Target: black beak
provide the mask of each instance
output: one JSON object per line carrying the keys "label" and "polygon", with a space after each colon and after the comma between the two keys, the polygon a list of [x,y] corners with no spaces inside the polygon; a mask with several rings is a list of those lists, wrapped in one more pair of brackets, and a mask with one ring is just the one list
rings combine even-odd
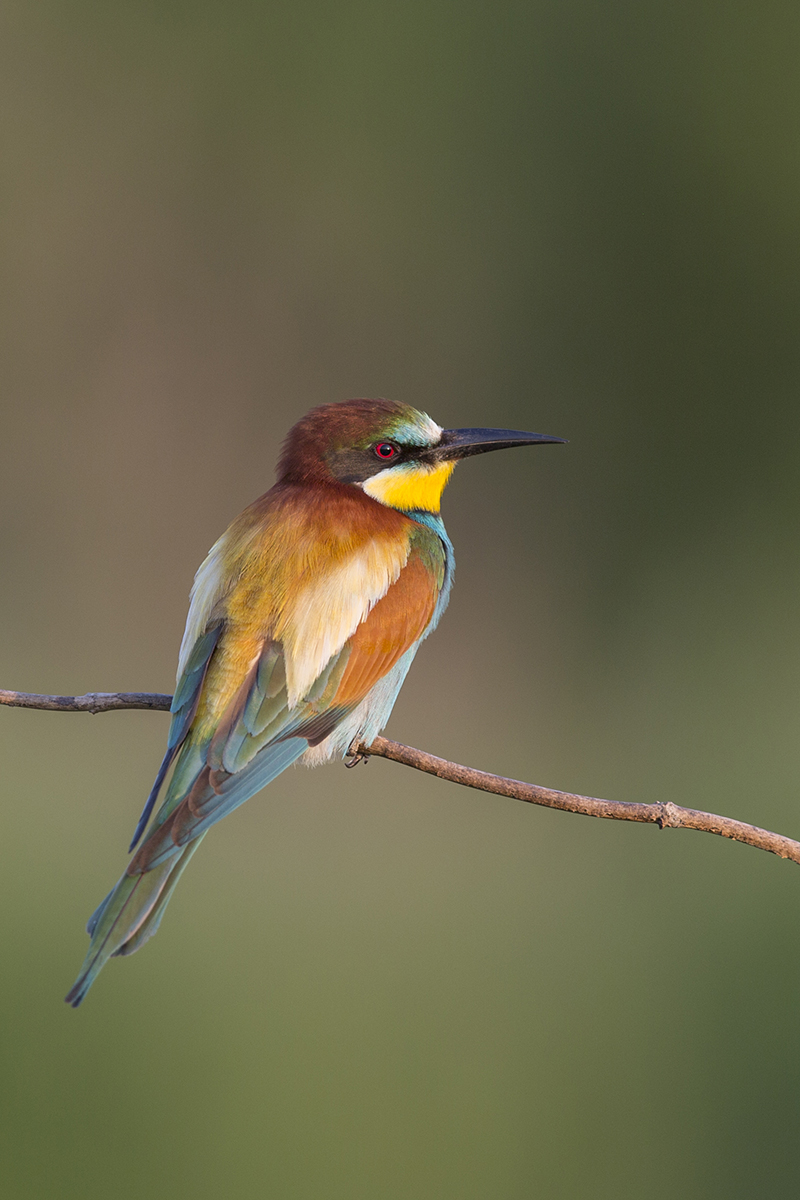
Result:
{"label": "black beak", "polygon": [[421,457],[428,461],[437,462],[457,460],[486,452],[520,446],[550,443],[565,443],[566,439],[533,433],[513,430],[473,428],[445,430],[438,445],[432,448]]}

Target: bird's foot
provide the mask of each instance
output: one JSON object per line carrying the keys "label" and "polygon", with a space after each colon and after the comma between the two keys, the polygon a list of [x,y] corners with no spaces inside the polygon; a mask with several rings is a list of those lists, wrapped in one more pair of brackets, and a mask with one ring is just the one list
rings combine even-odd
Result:
{"label": "bird's foot", "polygon": [[369,755],[365,753],[360,741],[354,741],[349,748],[348,753],[351,757],[345,762],[345,766],[350,769],[358,765],[359,763],[368,761]]}

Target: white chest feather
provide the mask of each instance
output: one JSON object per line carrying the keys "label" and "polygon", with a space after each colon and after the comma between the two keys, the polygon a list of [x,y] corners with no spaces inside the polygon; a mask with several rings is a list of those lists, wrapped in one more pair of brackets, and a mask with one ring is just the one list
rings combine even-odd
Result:
{"label": "white chest feather", "polygon": [[275,635],[283,642],[286,665],[289,704],[292,708],[306,693],[332,656],[341,649],[373,607],[396,581],[408,558],[408,544],[375,539],[326,569],[302,586],[287,606]]}

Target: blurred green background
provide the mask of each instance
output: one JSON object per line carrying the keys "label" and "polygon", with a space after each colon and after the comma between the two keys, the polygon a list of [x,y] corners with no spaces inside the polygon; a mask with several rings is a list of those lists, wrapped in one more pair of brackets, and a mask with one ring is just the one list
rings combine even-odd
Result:
{"label": "blurred green background", "polygon": [[[787,2],[590,0],[232,3],[7,1],[0,12],[1,203],[0,686],[39,691],[170,690],[193,571],[230,518],[268,486],[283,433],[312,403],[382,394],[423,407],[445,425],[500,424],[566,436],[571,442],[462,465],[444,500],[459,565],[451,610],[413,668],[387,733],[488,770],[615,799],[680,801],[800,835],[799,388],[800,374],[800,8]],[[164,714],[77,716],[1,710],[3,867],[0,895],[0,1177],[8,1200],[237,1196],[306,1200],[683,1200],[797,1196],[800,1185],[800,875],[794,865],[719,839],[552,813],[456,788],[385,762],[289,773],[213,833],[182,882],[158,939],[132,960],[111,963],[78,1013],[61,1004],[85,951],[84,921],[122,869],[126,844],[163,751]]]}

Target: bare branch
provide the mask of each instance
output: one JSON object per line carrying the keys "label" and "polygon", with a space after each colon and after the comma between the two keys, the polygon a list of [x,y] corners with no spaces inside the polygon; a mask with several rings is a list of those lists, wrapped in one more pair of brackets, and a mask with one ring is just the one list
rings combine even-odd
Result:
{"label": "bare branch", "polygon": [[62,712],[88,712],[94,714],[109,711],[125,709],[169,710],[172,699],[172,695],[145,693],[90,693],[80,696],[65,696],[34,694],[4,690],[0,690],[0,704],[10,706]]}
{"label": "bare branch", "polygon": [[[662,828],[683,828],[712,833],[762,849],[800,864],[800,842],[731,818],[683,807],[670,802],[650,804],[613,801],[558,791],[484,772],[439,758],[431,754],[378,736],[371,744],[351,747],[356,761],[372,756],[385,758],[463,786],[537,805],[595,817],[655,824]],[[51,696],[0,690],[0,705],[64,712],[83,712],[96,713],[124,709],[168,710],[173,697],[163,694],[141,693],[91,693],[81,696]]]}
{"label": "bare branch", "polygon": [[734,819],[680,806],[671,802],[650,804],[613,801],[553,790],[540,786],[491,774],[445,760],[428,753],[378,736],[370,746],[360,745],[354,749],[363,756],[380,756],[455,783],[529,803],[595,817],[656,824],[661,828],[687,828],[715,834],[760,848],[800,864],[800,842]]}

